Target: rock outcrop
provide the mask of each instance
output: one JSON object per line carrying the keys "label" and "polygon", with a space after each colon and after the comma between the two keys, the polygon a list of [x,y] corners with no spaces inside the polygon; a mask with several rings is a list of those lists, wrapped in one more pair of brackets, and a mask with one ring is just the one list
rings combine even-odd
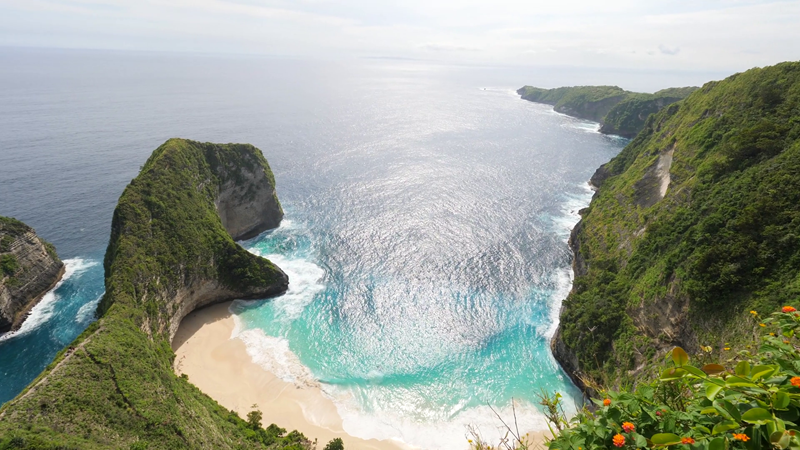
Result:
{"label": "rock outcrop", "polygon": [[274,176],[257,150],[253,146],[242,145],[242,148],[248,148],[236,160],[222,163],[211,152],[212,169],[219,180],[219,191],[214,203],[223,225],[234,240],[249,239],[268,229],[278,228],[283,217],[283,212],[276,193]]}
{"label": "rock outcrop", "polygon": [[32,307],[36,305],[46,292],[53,288],[61,278],[64,272],[64,265],[58,257],[53,246],[37,236],[34,230],[23,223],[12,218],[0,217],[0,333],[16,330],[20,327]]}

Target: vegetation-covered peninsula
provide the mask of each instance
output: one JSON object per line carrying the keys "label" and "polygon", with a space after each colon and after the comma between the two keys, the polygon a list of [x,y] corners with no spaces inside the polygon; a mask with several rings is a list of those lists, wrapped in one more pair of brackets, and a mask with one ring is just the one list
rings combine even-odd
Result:
{"label": "vegetation-covered peninsula", "polygon": [[666,106],[681,100],[698,88],[694,87],[670,88],[659,91],[653,94],[629,92],[616,86],[583,86],[546,89],[525,86],[516,91],[525,100],[552,105],[556,111],[568,115],[601,123],[601,133],[613,134],[631,138],[641,131],[649,115]]}
{"label": "vegetation-covered peninsula", "polygon": [[98,320],[57,356],[38,378],[0,410],[0,448],[73,449],[278,448],[305,449],[309,443],[299,432],[288,433],[274,426],[262,429],[255,414],[249,422],[228,411],[184,379],[173,374],[173,357],[170,340],[182,317],[194,309],[210,303],[237,298],[263,298],[282,293],[288,286],[287,276],[268,260],[251,254],[234,242],[232,235],[251,235],[279,223],[283,213],[275,195],[274,176],[260,151],[251,145],[230,144],[222,145],[171,139],[154,151],[138,175],[123,192],[113,215],[111,236],[104,262],[106,291],[97,310]]}
{"label": "vegetation-covered peninsula", "polygon": [[31,309],[61,278],[64,272],[64,265],[57,255],[54,246],[37,236],[34,230],[22,222],[12,218],[0,216],[0,334],[18,329]]}
{"label": "vegetation-covered peninsula", "polygon": [[722,361],[753,342],[755,324],[743,313],[751,310],[762,314],[796,302],[800,291],[800,63],[785,63],[770,67],[752,70],[707,84],[680,103],[673,104],[648,119],[642,132],[614,159],[600,168],[591,179],[598,190],[571,237],[576,277],[571,295],[564,302],[560,327],[553,342],[554,355],[580,386],[625,386],[654,376],[664,354],[678,344],[694,355],[702,350],[711,357]]}

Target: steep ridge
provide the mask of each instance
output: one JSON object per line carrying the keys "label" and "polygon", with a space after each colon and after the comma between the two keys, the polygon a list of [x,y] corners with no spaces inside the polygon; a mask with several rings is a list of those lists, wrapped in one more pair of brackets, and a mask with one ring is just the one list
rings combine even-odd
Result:
{"label": "steep ridge", "polygon": [[23,448],[258,448],[282,448],[288,441],[301,446],[306,442],[302,435],[258,432],[171,371],[174,357],[169,343],[181,319],[192,310],[212,303],[237,298],[264,298],[285,292],[289,278],[267,259],[252,255],[234,242],[232,236],[253,235],[279,223],[283,214],[276,198],[273,175],[261,152],[251,145],[231,144],[221,145],[171,139],[154,151],[138,175],[123,192],[113,215],[111,237],[104,261],[106,292],[97,309],[98,320],[64,350],[26,390],[0,409],[0,449],[4,442]]}
{"label": "steep ridge", "polygon": [[649,115],[668,105],[681,100],[698,88],[694,87],[674,88],[665,89],[652,94],[630,92],[615,86],[582,86],[545,89],[525,86],[516,91],[525,100],[553,105],[555,111],[572,116],[601,123],[600,132],[631,138],[641,131]]}
{"label": "steep ridge", "polygon": [[618,135],[628,138],[633,138],[643,129],[645,122],[650,115],[673,103],[680,101],[696,90],[696,87],[685,87],[683,88],[670,88],[655,92],[654,94],[632,93],[625,99],[614,106],[602,119],[600,133]]}
{"label": "steep ridge", "polygon": [[564,87],[549,89],[543,89],[530,86],[525,86],[516,91],[522,98],[530,101],[552,105],[557,112],[583,119],[599,122],[604,118],[613,107],[628,97],[631,93],[616,86],[586,86]]}
{"label": "steep ridge", "polygon": [[16,330],[20,327],[31,308],[36,305],[45,293],[54,287],[64,273],[64,265],[58,257],[53,246],[37,236],[34,230],[22,222],[15,219],[0,216],[0,333]]}
{"label": "steep ridge", "polygon": [[590,182],[599,189],[571,235],[575,276],[573,290],[563,304],[561,323],[551,346],[557,359],[580,386],[621,386],[649,377],[666,350],[678,345],[694,353],[704,346],[718,361],[730,356],[752,340],[754,325],[742,311],[772,311],[800,295],[800,111],[800,63],[784,63],[771,67],[752,70],[707,84],[681,102],[670,105],[648,119],[643,130],[618,156],[597,171]]}

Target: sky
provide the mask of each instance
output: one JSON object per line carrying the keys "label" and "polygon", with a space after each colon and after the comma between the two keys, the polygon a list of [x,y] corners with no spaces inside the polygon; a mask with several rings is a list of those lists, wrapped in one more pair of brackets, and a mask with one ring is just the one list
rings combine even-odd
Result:
{"label": "sky", "polygon": [[649,70],[720,71],[732,72],[789,60],[800,60],[800,1],[697,0],[553,0],[546,2],[535,0],[95,0],[0,0],[0,46],[76,48],[270,55],[284,57],[339,58],[387,57],[476,64],[507,65],[602,67]]}

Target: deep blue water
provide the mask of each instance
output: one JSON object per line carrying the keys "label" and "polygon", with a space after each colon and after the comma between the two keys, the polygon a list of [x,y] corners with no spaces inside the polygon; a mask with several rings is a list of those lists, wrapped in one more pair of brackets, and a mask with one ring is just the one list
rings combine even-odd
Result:
{"label": "deep blue water", "polygon": [[287,218],[280,228],[243,244],[254,252],[270,257],[290,274],[290,292],[271,302],[235,302],[239,335],[256,361],[288,381],[318,380],[339,407],[347,432],[364,437],[397,437],[413,444],[444,448],[463,438],[465,422],[492,428],[487,402],[507,413],[514,397],[522,426],[544,427],[534,405],[539,389],[558,390],[569,399],[577,393],[552,358],[548,346],[561,300],[570,288],[568,232],[592,194],[585,184],[595,169],[618,152],[626,142],[596,133],[596,126],[554,113],[549,107],[520,100],[512,91],[523,84],[535,84],[543,75],[531,70],[448,66],[417,62],[380,60],[336,62],[151,54],[3,49],[0,58],[0,214],[23,219],[54,244],[71,269],[64,281],[36,310],[20,334],[0,338],[0,403],[12,398],[91,322],[93,308],[103,291],[102,260],[115,201],[153,149],[172,136],[219,142],[249,142],[262,149],[274,171]]}

